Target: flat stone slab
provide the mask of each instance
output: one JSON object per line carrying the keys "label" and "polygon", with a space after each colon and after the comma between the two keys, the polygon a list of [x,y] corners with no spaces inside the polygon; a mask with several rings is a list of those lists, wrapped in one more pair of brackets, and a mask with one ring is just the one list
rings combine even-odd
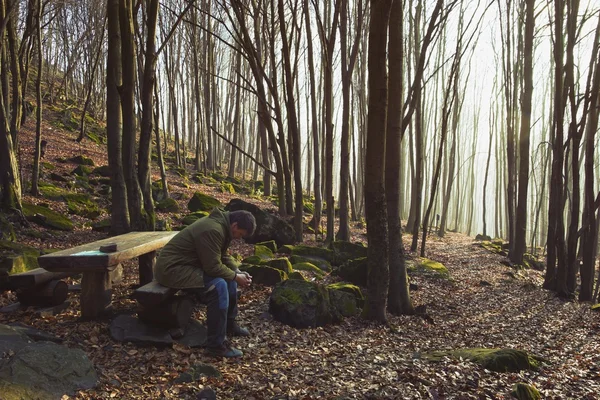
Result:
{"label": "flat stone slab", "polygon": [[196,320],[191,320],[186,327],[182,337],[177,332],[164,327],[152,325],[140,320],[136,317],[131,315],[120,315],[112,321],[110,328],[111,337],[116,340],[122,342],[129,342],[144,346],[169,347],[176,342],[189,347],[200,347],[206,342],[206,327]]}
{"label": "flat stone slab", "polygon": [[7,324],[17,331],[26,335],[32,340],[37,342],[38,341],[48,341],[56,343],[62,343],[63,339],[55,336],[48,333],[29,326],[19,322]]}

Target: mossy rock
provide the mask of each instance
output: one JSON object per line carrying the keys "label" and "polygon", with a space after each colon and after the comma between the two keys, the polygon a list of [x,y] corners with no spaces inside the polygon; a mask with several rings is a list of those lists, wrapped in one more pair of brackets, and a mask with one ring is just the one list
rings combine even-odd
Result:
{"label": "mossy rock", "polygon": [[297,280],[302,280],[306,281],[306,279],[301,273],[297,271],[294,271],[289,274],[288,275],[288,279]]}
{"label": "mossy rock", "polygon": [[52,200],[63,200],[65,195],[71,192],[47,182],[40,181],[38,187],[40,194],[45,198]]}
{"label": "mossy rock", "polygon": [[269,302],[269,312],[273,315],[274,319],[287,325],[298,328],[308,328],[322,326],[338,322],[343,318],[330,303],[329,292],[324,286],[314,283],[301,280],[288,280],[275,285],[271,294]]}
{"label": "mossy rock", "polygon": [[292,264],[292,266],[293,270],[306,271],[313,273],[318,279],[322,279],[324,276],[324,272],[318,267],[314,264],[310,262],[300,262],[298,263]]}
{"label": "mossy rock", "polygon": [[93,170],[91,167],[84,165],[79,165],[73,170],[71,172],[72,175],[85,176],[89,175],[91,174]]}
{"label": "mossy rock", "polygon": [[219,207],[221,205],[220,201],[215,198],[199,192],[195,192],[194,194],[188,203],[188,209],[193,212],[198,211],[212,211],[215,207]]}
{"label": "mossy rock", "polygon": [[365,302],[365,298],[362,293],[361,289],[357,286],[353,284],[345,282],[337,282],[327,286],[328,290],[333,291],[340,291],[344,292],[349,293],[353,296],[357,303],[357,307],[362,308]]}
{"label": "mossy rock", "polygon": [[43,170],[50,171],[54,171],[56,168],[56,166],[49,162],[43,161],[45,162],[41,162],[40,165],[41,166]]}
{"label": "mossy rock", "polygon": [[523,262],[525,266],[525,267],[533,269],[540,271],[544,271],[545,269],[545,263],[542,261],[538,260],[538,258],[532,254],[530,253],[525,253],[523,257]]}
{"label": "mossy rock", "polygon": [[54,181],[59,182],[65,183],[70,182],[70,179],[62,175],[53,172],[49,174],[49,178]]}
{"label": "mossy rock", "polygon": [[98,175],[104,177],[110,177],[111,173],[110,167],[107,165],[103,165],[105,166],[99,166],[93,169],[91,173],[94,175]]}
{"label": "mossy rock", "polygon": [[16,242],[5,240],[0,240],[0,270],[12,274],[28,271],[39,267],[37,259],[42,253],[38,249]]}
{"label": "mossy rock", "polygon": [[506,243],[502,240],[500,239],[494,239],[496,240],[488,241],[484,241],[480,242],[480,246],[486,249],[491,252],[505,256],[509,255],[505,248]]}
{"label": "mossy rock", "polygon": [[16,238],[14,228],[11,222],[7,219],[5,215],[0,213],[0,240],[7,240],[14,241]]}
{"label": "mossy rock", "polygon": [[277,258],[266,261],[266,264],[271,267],[282,271],[286,273],[287,274],[291,273],[293,271],[291,262],[286,258],[282,257],[283,258]]}
{"label": "mossy rock", "polygon": [[463,349],[446,351],[436,351],[424,354],[423,358],[433,361],[441,361],[444,357],[448,357],[456,359],[467,359],[480,365],[487,370],[498,372],[517,372],[523,370],[538,370],[540,361],[543,360],[539,357],[530,355],[525,351],[514,349],[498,349],[476,348]]}
{"label": "mossy rock", "polygon": [[253,265],[242,263],[240,267],[240,270],[248,272],[252,277],[253,283],[261,284],[267,286],[273,286],[279,283],[288,279],[287,274],[283,271],[264,265]]}
{"label": "mossy rock", "polygon": [[598,312],[599,310],[600,312],[600,304],[595,304],[591,306],[591,310],[594,311]]}
{"label": "mossy rock", "polygon": [[352,260],[348,261],[342,265],[336,270],[336,274],[346,281],[347,281],[359,286],[367,287],[368,267],[367,257],[363,257]]}
{"label": "mossy rock", "polygon": [[67,203],[68,207],[69,213],[81,216],[92,219],[95,219],[99,217],[101,213],[100,209],[97,203],[92,200],[88,194],[80,193],[68,193],[63,196]]}
{"label": "mossy rock", "polygon": [[255,191],[259,191],[263,192],[264,190],[264,182],[261,180],[257,180],[253,182],[253,187]]}
{"label": "mossy rock", "polygon": [[274,240],[269,240],[271,241],[267,241],[256,243],[256,245],[264,246],[271,250],[273,253],[277,252],[277,246]]}
{"label": "mossy rock", "polygon": [[289,257],[290,261],[293,265],[300,263],[310,263],[316,266],[323,272],[327,273],[332,271],[332,267],[330,263],[322,258],[305,256],[293,255]]}
{"label": "mossy rock", "polygon": [[337,312],[343,317],[349,317],[354,316],[360,313],[360,309],[355,298],[353,294],[344,291],[338,290],[329,290],[329,294],[330,302]]}
{"label": "mossy rock", "polygon": [[209,213],[204,211],[197,211],[187,215],[183,218],[182,222],[184,226],[190,225],[199,219],[205,217],[209,215]]}
{"label": "mossy rock", "polygon": [[68,159],[68,161],[72,162],[76,164],[88,166],[93,166],[95,165],[94,161],[90,158],[82,155],[79,155]]}
{"label": "mossy rock", "polygon": [[514,397],[519,400],[541,400],[542,397],[539,391],[532,385],[525,383],[518,383],[513,386],[513,388],[510,394]]}
{"label": "mossy rock", "polygon": [[70,219],[61,214],[55,212],[46,207],[42,206],[24,203],[22,205],[24,216],[30,221],[51,229],[55,229],[65,231],[72,231],[74,227]]}
{"label": "mossy rock", "polygon": [[261,257],[256,255],[252,255],[243,259],[243,263],[245,263],[255,265],[262,265],[266,264],[266,260],[262,259]]}
{"label": "mossy rock", "polygon": [[346,241],[333,241],[330,245],[331,250],[333,250],[334,254],[334,261],[331,263],[334,265],[341,265],[350,260],[351,260],[363,257],[367,257],[368,248],[361,244],[354,243]]}
{"label": "mossy rock", "polygon": [[449,279],[450,277],[448,269],[441,263],[425,258],[421,258],[417,263],[407,262],[407,270],[416,273],[435,278],[444,279]]}
{"label": "mossy rock", "polygon": [[305,201],[303,204],[303,211],[308,214],[314,214],[314,203],[313,203],[309,201]]}
{"label": "mossy rock", "polygon": [[167,198],[157,203],[156,208],[159,211],[169,212],[171,213],[179,211],[179,205],[175,199],[171,198]]}
{"label": "mossy rock", "polygon": [[96,222],[91,225],[92,229],[92,231],[101,232],[110,232],[111,228],[111,222],[110,218],[108,218]]}
{"label": "mossy rock", "polygon": [[335,262],[335,255],[334,251],[326,248],[313,246],[301,245],[286,245],[280,247],[279,250],[280,253],[313,258],[314,257],[326,260],[328,262],[333,265],[338,265]]}
{"label": "mossy rock", "polygon": [[155,222],[155,231],[172,231],[171,219],[156,219]]}
{"label": "mossy rock", "polygon": [[224,193],[234,194],[237,192],[231,182],[222,182],[221,185],[221,192]]}
{"label": "mossy rock", "polygon": [[271,249],[265,246],[258,244],[254,246],[254,255],[259,257],[260,258],[265,260],[274,258],[274,254]]}
{"label": "mossy rock", "polygon": [[173,171],[179,176],[183,178],[187,178],[188,174],[185,168],[181,167],[176,167],[171,170]]}

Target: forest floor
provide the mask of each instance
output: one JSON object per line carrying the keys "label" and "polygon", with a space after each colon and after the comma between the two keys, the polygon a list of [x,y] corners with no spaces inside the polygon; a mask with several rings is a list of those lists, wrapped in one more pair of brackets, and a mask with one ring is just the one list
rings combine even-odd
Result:
{"label": "forest floor", "polygon": [[[373,324],[358,317],[347,318],[342,324],[313,329],[295,329],[272,320],[268,312],[270,288],[255,285],[244,291],[240,303],[240,322],[252,332],[251,338],[234,338],[234,345],[244,351],[244,358],[233,360],[207,358],[200,349],[176,345],[172,348],[141,348],[132,344],[115,342],[109,335],[110,320],[120,313],[132,313],[136,306],[130,295],[136,283],[136,269],[133,263],[126,264],[124,280],[114,290],[112,316],[95,321],[79,321],[79,296],[71,292],[69,308],[57,316],[39,317],[31,308],[8,314],[0,314],[0,323],[21,322],[63,338],[66,345],[83,349],[95,365],[101,382],[96,389],[80,392],[73,399],[193,399],[204,386],[216,389],[218,399],[507,399],[516,382],[532,383],[548,399],[600,399],[600,314],[590,311],[590,304],[565,301],[542,289],[543,273],[535,270],[517,271],[501,263],[505,258],[485,250],[470,236],[449,232],[444,238],[429,236],[426,257],[445,264],[450,273],[450,280],[444,280],[416,275],[410,279],[419,288],[411,293],[414,306],[425,306],[430,319],[413,316],[389,316],[390,327]],[[538,371],[524,371],[517,373],[497,373],[465,360],[446,359],[439,362],[424,361],[418,354],[430,351],[473,347],[522,349],[547,360]],[[80,145],[74,141],[78,133],[55,129],[44,134],[50,141],[45,160],[68,172],[75,166],[56,162],[56,158],[82,154],[92,157],[98,166],[106,164],[105,147],[86,141]],[[92,232],[84,220],[74,216],[75,232],[57,234],[43,231],[43,239],[35,239],[23,232],[18,232],[18,241],[40,248],[65,248],[103,238],[105,234]],[[178,174],[168,173],[173,192],[180,200],[183,210],[192,192],[198,190],[219,197],[224,204],[233,197],[241,197],[273,210],[273,203],[217,192],[214,188],[192,183],[188,189],[178,181]],[[191,383],[174,383],[177,377],[197,363],[212,363],[222,374],[222,378],[203,378]],[[27,165],[31,157],[33,141],[31,131],[26,129],[20,141],[22,165]],[[65,204],[24,195],[25,202],[45,202],[53,209],[66,213]],[[353,241],[366,242],[365,230],[352,224]],[[0,307],[16,302],[13,292],[0,293]],[[231,250],[244,256],[251,252],[251,246],[236,242]],[[199,305],[194,316],[204,321],[205,307]],[[306,235],[306,242],[314,244],[314,237]],[[30,180],[29,171],[24,167],[25,180]],[[410,241],[406,235],[405,248]]]}

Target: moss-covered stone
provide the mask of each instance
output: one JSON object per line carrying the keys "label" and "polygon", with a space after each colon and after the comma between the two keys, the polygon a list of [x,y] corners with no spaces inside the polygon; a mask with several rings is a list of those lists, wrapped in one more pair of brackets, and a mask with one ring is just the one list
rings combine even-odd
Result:
{"label": "moss-covered stone", "polygon": [[331,264],[335,265],[335,255],[334,251],[326,248],[313,246],[301,245],[286,245],[279,248],[280,253],[313,258],[316,257],[325,260]]}
{"label": "moss-covered stone", "polygon": [[70,219],[63,215],[55,212],[46,207],[42,206],[25,203],[22,204],[24,214],[27,220],[48,228],[66,231],[73,231],[73,224]]}
{"label": "moss-covered stone", "polygon": [[271,250],[271,249],[265,246],[258,244],[254,246],[254,255],[259,257],[260,258],[265,260],[274,258],[274,254]]}
{"label": "moss-covered stone", "polygon": [[595,304],[591,306],[591,310],[594,311],[600,311],[600,304]]}
{"label": "moss-covered stone", "polygon": [[81,216],[92,219],[95,219],[99,217],[101,213],[100,209],[97,203],[93,200],[89,194],[81,193],[66,193],[63,197],[67,203],[69,213]]}
{"label": "moss-covered stone", "polygon": [[0,214],[0,240],[7,240],[14,241],[16,238],[14,228],[12,224],[6,217],[4,214]]}
{"label": "moss-covered stone", "polygon": [[476,348],[463,349],[446,351],[436,351],[424,354],[423,358],[433,361],[440,361],[445,357],[458,358],[466,359],[479,364],[486,369],[497,372],[517,372],[523,370],[537,370],[539,367],[539,363],[542,359],[538,357],[530,355],[525,351],[514,349],[498,349]]}
{"label": "moss-covered stone", "polygon": [[519,400],[538,400],[542,399],[540,392],[532,385],[525,383],[518,383],[513,386],[513,388],[510,394],[514,397]]}
{"label": "moss-covered stone", "polygon": [[222,182],[221,185],[221,192],[224,193],[235,194],[236,192],[236,191],[232,183],[228,182]]}
{"label": "moss-covered stone", "polygon": [[182,222],[184,226],[190,225],[199,219],[209,215],[208,212],[202,211],[197,211],[187,215],[183,218]]}
{"label": "moss-covered stone", "polygon": [[70,179],[69,178],[59,174],[53,172],[49,174],[49,178],[52,180],[57,182],[61,182],[65,183],[70,181]]}
{"label": "moss-covered stone", "polygon": [[261,284],[267,286],[273,286],[279,283],[288,279],[288,275],[283,271],[264,265],[253,265],[242,263],[240,267],[240,270],[248,272],[252,277],[253,283]]}
{"label": "moss-covered stone", "polygon": [[109,166],[107,165],[103,165],[105,166],[99,166],[93,169],[92,172],[93,175],[97,175],[105,177],[110,177],[111,171]]}
{"label": "moss-covered stone", "polygon": [[243,263],[245,263],[255,265],[262,265],[266,263],[266,260],[262,259],[261,257],[256,255],[252,255],[243,259]]}
{"label": "moss-covered stone", "polygon": [[174,172],[178,175],[183,178],[187,178],[188,175],[186,169],[182,167],[176,167],[171,170]]}
{"label": "moss-covered stone", "polygon": [[171,198],[167,198],[157,203],[156,208],[158,211],[169,212],[175,212],[179,211],[179,205],[175,199]]}
{"label": "moss-covered stone", "polygon": [[68,161],[72,162],[76,164],[88,166],[93,166],[95,165],[94,161],[90,158],[82,155],[79,155],[68,159]]}
{"label": "moss-covered stone", "polygon": [[336,274],[346,281],[350,282],[356,285],[366,287],[367,283],[368,269],[367,257],[362,257],[352,260],[348,261],[342,265],[336,270]]}
{"label": "moss-covered stone", "polygon": [[188,209],[193,212],[198,211],[211,211],[212,209],[221,205],[220,201],[215,198],[199,192],[195,192],[194,194],[188,203]]}
{"label": "moss-covered stone", "polygon": [[301,273],[297,271],[294,271],[289,274],[288,275],[288,279],[302,280],[306,281],[306,279]]}
{"label": "moss-covered stone", "polygon": [[353,284],[345,282],[337,282],[327,286],[328,290],[333,291],[340,291],[349,293],[353,296],[356,301],[358,307],[361,308],[364,306],[365,299],[360,288]]}
{"label": "moss-covered stone", "polygon": [[324,271],[322,270],[314,264],[310,262],[301,262],[293,264],[292,263],[292,268],[295,270],[307,271],[312,273],[318,277],[318,278],[322,278],[324,275]]}
{"label": "moss-covered stone", "polygon": [[27,246],[23,244],[11,241],[4,240],[0,240],[0,271],[5,271],[10,274],[13,274],[28,271],[39,267],[37,259],[41,254],[39,250],[35,248]]}
{"label": "moss-covered stone", "polygon": [[49,162],[44,161],[40,163],[40,167],[41,166],[43,170],[48,171],[54,171],[56,168],[56,166]]}
{"label": "moss-covered stone", "polygon": [[280,270],[286,273],[287,274],[291,273],[293,271],[291,262],[286,258],[277,258],[266,261],[266,264],[273,268]]}
{"label": "moss-covered stone", "polygon": [[269,240],[271,241],[267,241],[256,243],[256,245],[264,246],[271,250],[273,253],[277,252],[277,246],[274,240]]}
{"label": "moss-covered stone", "polygon": [[40,181],[38,186],[39,192],[43,197],[52,200],[63,200],[63,196],[69,192],[66,190],[48,182]]}
{"label": "moss-covered stone", "polygon": [[448,269],[442,264],[438,262],[425,258],[421,258],[415,263],[411,262],[407,262],[407,270],[411,272],[420,274],[431,277],[442,279],[449,279],[450,277]]}
{"label": "moss-covered stone", "polygon": [[110,218],[108,218],[96,222],[91,225],[93,231],[100,232],[109,232],[111,228],[111,222]]}
{"label": "moss-covered stone", "polygon": [[318,284],[301,280],[288,280],[276,285],[271,294],[269,304],[269,311],[273,315],[274,319],[288,325],[299,328],[307,328],[321,326],[341,321],[341,316],[331,304],[329,297],[329,291],[324,287]]}
{"label": "moss-covered stone", "polygon": [[73,170],[71,172],[72,175],[85,176],[89,175],[91,174],[93,170],[91,167],[84,165],[79,165]]}
{"label": "moss-covered stone", "polygon": [[300,263],[310,263],[316,266],[323,272],[332,272],[332,267],[330,263],[322,258],[314,257],[293,255],[289,257],[290,261],[293,265]]}
{"label": "moss-covered stone", "polygon": [[357,306],[357,302],[353,294],[344,291],[338,290],[329,290],[329,294],[330,302],[335,309],[340,315],[344,317],[348,317],[356,315],[360,312],[360,308]]}
{"label": "moss-covered stone", "polygon": [[505,243],[500,239],[495,239],[497,240],[487,241],[481,241],[480,246],[486,249],[491,252],[505,256],[509,255],[508,254],[508,253],[504,247]]}
{"label": "moss-covered stone", "polygon": [[313,203],[309,201],[304,201],[303,206],[303,211],[308,214],[314,214],[314,203]]}
{"label": "moss-covered stone", "polygon": [[367,257],[367,253],[368,249],[364,245],[356,243],[345,241],[333,241],[330,245],[331,250],[333,250],[334,256],[334,261],[332,261],[332,265],[341,265],[350,260],[351,260],[363,257]]}

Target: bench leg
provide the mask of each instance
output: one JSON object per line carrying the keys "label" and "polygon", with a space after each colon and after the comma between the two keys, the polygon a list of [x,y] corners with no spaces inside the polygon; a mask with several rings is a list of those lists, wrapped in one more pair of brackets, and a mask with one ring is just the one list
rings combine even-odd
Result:
{"label": "bench leg", "polygon": [[109,272],[107,271],[84,272],[82,277],[81,306],[81,315],[82,319],[92,319],[103,313],[111,302],[112,290],[112,286]]}
{"label": "bench leg", "polygon": [[153,281],[153,270],[155,263],[156,250],[139,256],[139,273],[140,285],[142,286]]}

